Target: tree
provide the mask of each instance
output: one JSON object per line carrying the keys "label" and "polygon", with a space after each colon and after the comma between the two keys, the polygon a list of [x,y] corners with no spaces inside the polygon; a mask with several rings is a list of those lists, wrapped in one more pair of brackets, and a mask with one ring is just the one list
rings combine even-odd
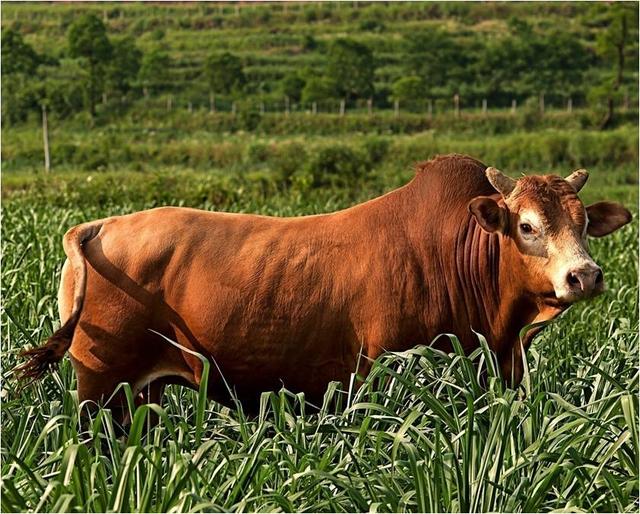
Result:
{"label": "tree", "polygon": [[246,78],[243,71],[242,61],[236,56],[230,53],[226,52],[222,54],[214,54],[209,56],[206,60],[204,66],[204,74],[208,82],[211,91],[226,94],[236,91],[242,90],[246,83]]}
{"label": "tree", "polygon": [[302,91],[305,86],[305,80],[296,73],[291,73],[284,77],[284,78],[281,82],[281,86],[283,94],[289,97],[292,101],[299,102],[302,95]]}
{"label": "tree", "polygon": [[307,79],[301,93],[301,98],[304,103],[309,103],[321,101],[337,97],[335,81],[323,76],[312,76]]}
{"label": "tree", "polygon": [[29,75],[34,74],[41,61],[40,56],[34,51],[32,47],[25,42],[21,34],[17,31],[13,29],[7,29],[2,32],[1,52],[2,64],[2,75],[17,73],[23,73]]}
{"label": "tree", "polygon": [[463,51],[449,33],[439,29],[435,29],[414,34],[408,37],[405,42],[404,66],[406,75],[413,75],[421,78],[428,94],[433,94],[433,89],[451,84],[453,90],[457,89],[458,82],[468,80],[466,73],[469,63],[467,52]]}
{"label": "tree", "polygon": [[171,60],[168,54],[164,51],[160,49],[155,49],[143,55],[139,76],[140,81],[145,88],[150,91],[156,93],[161,90],[166,88],[170,81],[169,71],[171,66]]}
{"label": "tree", "polygon": [[86,60],[89,71],[89,77],[85,85],[85,95],[91,115],[95,117],[95,105],[104,87],[105,70],[112,55],[112,46],[107,36],[104,24],[98,17],[92,14],[80,16],[71,26],[68,33],[69,56]]}
{"label": "tree", "polygon": [[117,92],[123,94],[127,93],[133,86],[140,70],[142,59],[142,53],[137,47],[133,38],[127,37],[113,42],[112,47],[112,58],[107,69],[107,81],[110,91]]}
{"label": "tree", "polygon": [[580,90],[585,71],[591,63],[592,58],[587,48],[571,33],[556,31],[544,33],[534,31],[532,27],[525,22],[516,18],[510,20],[511,33],[501,38],[488,41],[478,53],[473,67],[476,73],[474,81],[476,92],[496,103],[517,98],[535,97],[545,93],[570,95]]}
{"label": "tree", "polygon": [[2,30],[1,54],[2,62],[2,117],[9,124],[26,120],[29,111],[40,110],[41,96],[42,87],[40,82],[32,80],[42,61],[41,57],[24,40],[22,36],[17,30],[11,29]]}
{"label": "tree", "polygon": [[326,76],[335,80],[338,87],[337,91],[340,96],[344,97],[347,102],[352,98],[368,98],[374,93],[374,86],[375,61],[372,51],[365,45],[349,39],[338,39],[330,45],[326,72]]}
{"label": "tree", "polygon": [[609,5],[608,27],[598,35],[596,46],[596,51],[602,58],[613,61],[613,77],[609,78],[604,87],[600,88],[601,96],[605,97],[607,102],[607,111],[601,123],[601,128],[608,128],[614,120],[614,101],[623,83],[627,57],[631,40],[629,32],[632,27],[637,27],[637,4],[615,3]]}
{"label": "tree", "polygon": [[424,84],[421,78],[416,76],[410,76],[406,77],[402,77],[394,82],[392,88],[392,92],[393,98],[401,101],[414,100],[420,100],[424,98],[425,92]]}

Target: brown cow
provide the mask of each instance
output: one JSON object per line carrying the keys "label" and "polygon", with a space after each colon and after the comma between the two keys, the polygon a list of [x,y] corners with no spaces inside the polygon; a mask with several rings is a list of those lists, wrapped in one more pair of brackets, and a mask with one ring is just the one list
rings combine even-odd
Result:
{"label": "brown cow", "polygon": [[[585,170],[574,171],[566,180],[554,175],[521,177],[517,182],[467,156],[441,156],[420,165],[414,179],[405,186],[367,202],[332,214],[287,218],[213,212],[182,208],[162,208],[86,223],[70,229],[62,240],[67,258],[58,295],[62,326],[42,347],[24,352],[30,359],[21,368],[22,376],[38,378],[69,351],[77,374],[79,400],[105,401],[120,382],[129,382],[137,395],[152,391],[143,401],[158,401],[164,384],[177,383],[198,387],[203,365],[193,354],[168,343],[160,334],[213,360],[240,400],[251,402],[262,391],[286,388],[305,392],[310,400],[319,400],[330,380],[346,382],[356,368],[360,351],[371,360],[387,350],[403,350],[418,344],[428,344],[440,333],[456,333],[467,352],[479,344],[472,330],[485,334],[499,360],[503,377],[518,384],[523,372],[519,331],[527,324],[552,319],[576,301],[604,291],[603,273],[588,254],[586,236],[604,237],[630,221],[630,212],[617,203],[601,202],[585,208],[577,195],[587,178]],[[211,398],[228,401],[225,384],[216,370],[209,381]],[[526,334],[522,345],[527,349],[536,330]],[[360,359],[362,374],[368,371],[368,359]],[[435,346],[449,344],[442,337]]]}

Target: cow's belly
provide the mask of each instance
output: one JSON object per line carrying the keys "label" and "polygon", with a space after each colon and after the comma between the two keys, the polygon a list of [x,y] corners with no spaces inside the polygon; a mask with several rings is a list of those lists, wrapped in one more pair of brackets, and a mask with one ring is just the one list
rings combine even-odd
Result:
{"label": "cow's belly", "polygon": [[[225,381],[242,398],[257,398],[261,392],[278,390],[284,387],[294,392],[303,392],[315,402],[320,401],[329,381],[341,381],[346,387],[352,372],[356,372],[359,348],[354,344],[356,340],[354,330],[337,316],[330,325],[317,317],[294,320],[263,311],[261,316],[252,316],[249,308],[239,320],[229,317],[222,324],[220,316],[212,316],[208,323],[204,320],[193,321],[194,335],[212,361],[211,388],[225,394]],[[219,376],[218,367],[224,378]]]}

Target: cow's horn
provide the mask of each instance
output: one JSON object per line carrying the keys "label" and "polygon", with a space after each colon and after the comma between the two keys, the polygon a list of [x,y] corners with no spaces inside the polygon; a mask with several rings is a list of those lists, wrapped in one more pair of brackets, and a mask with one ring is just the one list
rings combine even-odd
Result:
{"label": "cow's horn", "polygon": [[494,188],[505,198],[506,198],[511,194],[514,189],[516,185],[516,181],[513,179],[503,174],[497,169],[493,167],[488,167],[485,171],[486,176],[489,181]]}
{"label": "cow's horn", "polygon": [[577,192],[579,192],[585,184],[588,178],[588,172],[584,169],[579,169],[575,171],[565,179],[575,190]]}

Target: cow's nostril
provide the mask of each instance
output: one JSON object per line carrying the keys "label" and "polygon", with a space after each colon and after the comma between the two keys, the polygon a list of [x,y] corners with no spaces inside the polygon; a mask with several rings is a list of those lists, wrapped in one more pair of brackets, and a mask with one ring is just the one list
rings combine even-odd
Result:
{"label": "cow's nostril", "polygon": [[602,282],[603,280],[603,274],[601,270],[598,270],[596,274],[595,281],[596,284],[598,284]]}
{"label": "cow's nostril", "polygon": [[580,281],[577,275],[572,272],[570,272],[567,276],[567,281],[572,285],[579,285],[580,283]]}

